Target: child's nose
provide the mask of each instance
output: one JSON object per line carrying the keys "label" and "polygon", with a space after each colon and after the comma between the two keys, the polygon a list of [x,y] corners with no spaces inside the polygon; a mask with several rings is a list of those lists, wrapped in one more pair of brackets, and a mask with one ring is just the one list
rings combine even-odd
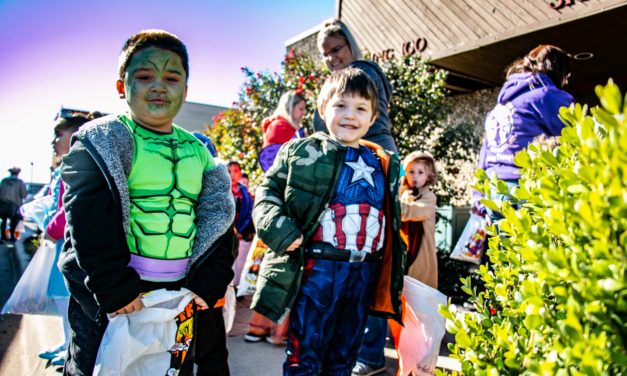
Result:
{"label": "child's nose", "polygon": [[164,82],[160,80],[155,80],[154,82],[153,80],[153,85],[151,86],[151,90],[154,91],[166,91],[166,87]]}

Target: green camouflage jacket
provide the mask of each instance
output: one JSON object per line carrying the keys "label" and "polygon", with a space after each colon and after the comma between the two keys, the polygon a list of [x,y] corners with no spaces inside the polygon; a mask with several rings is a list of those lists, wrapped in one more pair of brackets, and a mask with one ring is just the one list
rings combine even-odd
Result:
{"label": "green camouflage jacket", "polygon": [[[272,167],[267,173],[261,186],[257,189],[253,216],[258,236],[269,248],[263,260],[252,305],[254,310],[276,322],[281,321],[296,299],[304,269],[304,250],[319,224],[321,216],[332,198],[345,155],[346,149],[331,141],[328,135],[318,132],[308,138],[295,140],[282,147]],[[404,242],[400,238],[400,209],[398,197],[400,170],[400,160],[395,154],[390,154],[374,143],[362,140],[362,144],[370,148],[381,161],[388,186],[384,200],[386,224],[381,272],[376,283],[370,309],[375,314],[401,320],[401,295],[406,255]],[[304,238],[303,246],[292,252],[285,252],[288,246],[302,234]]]}

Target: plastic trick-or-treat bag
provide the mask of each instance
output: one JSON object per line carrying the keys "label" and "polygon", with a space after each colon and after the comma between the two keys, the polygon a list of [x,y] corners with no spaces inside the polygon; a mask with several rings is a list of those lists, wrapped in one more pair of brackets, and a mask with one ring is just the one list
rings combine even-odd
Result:
{"label": "plastic trick-or-treat bag", "polygon": [[256,235],[251,244],[241,275],[237,293],[237,296],[245,296],[254,294],[256,289],[256,283],[263,258],[268,248]]}
{"label": "plastic trick-or-treat bag", "polygon": [[224,300],[225,302],[222,308],[223,317],[225,325],[225,329],[226,333],[229,333],[233,326],[234,320],[235,320],[236,308],[237,303],[235,290],[232,286],[228,286],[225,295]]}
{"label": "plastic trick-or-treat bag", "polygon": [[20,214],[22,215],[24,222],[32,223],[41,231],[45,230],[44,222],[48,214],[52,209],[56,210],[56,204],[52,195],[45,195],[25,204],[20,207]]}
{"label": "plastic trick-or-treat bag", "polygon": [[479,264],[480,262],[485,242],[487,237],[486,224],[487,219],[483,216],[478,215],[471,213],[464,229],[457,243],[450,256],[450,258]]}
{"label": "plastic trick-or-treat bag", "polygon": [[409,276],[405,276],[402,299],[403,303],[402,319],[404,326],[399,325],[395,320],[389,320],[390,328],[397,348],[399,366],[397,376],[418,375],[434,375],[439,354],[440,344],[445,332],[445,318],[438,313],[438,305],[447,303],[446,296],[435,289]]}
{"label": "plastic trick-or-treat bag", "polygon": [[141,310],[128,314],[122,314],[114,317],[110,320],[99,349],[93,375],[106,376],[176,375],[184,364],[192,343],[194,332],[194,314],[196,310],[192,292],[186,289],[175,291],[162,289],[143,294],[142,299],[144,306]]}
{"label": "plastic trick-or-treat bag", "polygon": [[49,277],[55,257],[55,244],[47,240],[43,240],[40,246],[26,268],[11,295],[3,307],[1,313],[4,314],[33,314],[59,316],[60,314],[54,301],[49,297],[47,293]]}

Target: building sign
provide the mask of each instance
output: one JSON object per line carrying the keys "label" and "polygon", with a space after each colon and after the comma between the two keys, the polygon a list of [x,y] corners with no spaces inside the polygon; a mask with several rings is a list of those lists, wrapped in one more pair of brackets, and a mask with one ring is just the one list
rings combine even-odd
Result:
{"label": "building sign", "polygon": [[[410,56],[415,54],[419,54],[426,50],[427,46],[427,38],[419,37],[412,41],[405,42],[402,44],[400,49],[403,57]],[[391,48],[372,54],[369,58],[376,62],[390,61],[395,59],[395,49]]]}
{"label": "building sign", "polygon": [[[574,0],[552,0],[549,4],[552,8],[556,10],[560,10],[565,7],[568,6],[572,6],[577,2]],[[579,2],[583,2],[587,0],[578,0]]]}

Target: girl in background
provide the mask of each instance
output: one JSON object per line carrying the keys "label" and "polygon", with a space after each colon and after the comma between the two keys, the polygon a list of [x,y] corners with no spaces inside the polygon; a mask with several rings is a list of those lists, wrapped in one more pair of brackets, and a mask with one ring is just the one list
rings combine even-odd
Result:
{"label": "girl in background", "polygon": [[[437,173],[434,157],[428,152],[414,151],[404,159],[403,164],[405,175],[401,179],[400,195],[401,217],[402,222],[401,231],[401,236],[407,244],[407,274],[433,288],[438,289],[438,268],[435,241],[436,208],[437,202],[436,196],[430,189],[437,181]],[[369,316],[367,326],[357,362],[351,374],[361,376],[376,375],[386,370],[385,363],[384,350],[386,339],[387,325],[377,317]]]}
{"label": "girl in background", "polygon": [[429,153],[414,151],[404,159],[403,165],[406,175],[401,179],[400,198],[402,220],[401,235],[405,238],[408,245],[408,270],[407,274],[433,288],[438,289],[438,271],[435,241],[435,230],[437,198],[430,189],[437,181],[437,174],[434,157]]}
{"label": "girl in background", "polygon": [[238,255],[233,265],[234,275],[232,283],[236,288],[239,283],[240,275],[245,262],[247,253],[253,239],[255,232],[252,216],[253,205],[254,201],[246,186],[240,182],[242,175],[241,165],[236,161],[229,161],[227,167],[231,180],[231,191],[235,201],[236,207],[234,225],[235,234],[238,241]]}

